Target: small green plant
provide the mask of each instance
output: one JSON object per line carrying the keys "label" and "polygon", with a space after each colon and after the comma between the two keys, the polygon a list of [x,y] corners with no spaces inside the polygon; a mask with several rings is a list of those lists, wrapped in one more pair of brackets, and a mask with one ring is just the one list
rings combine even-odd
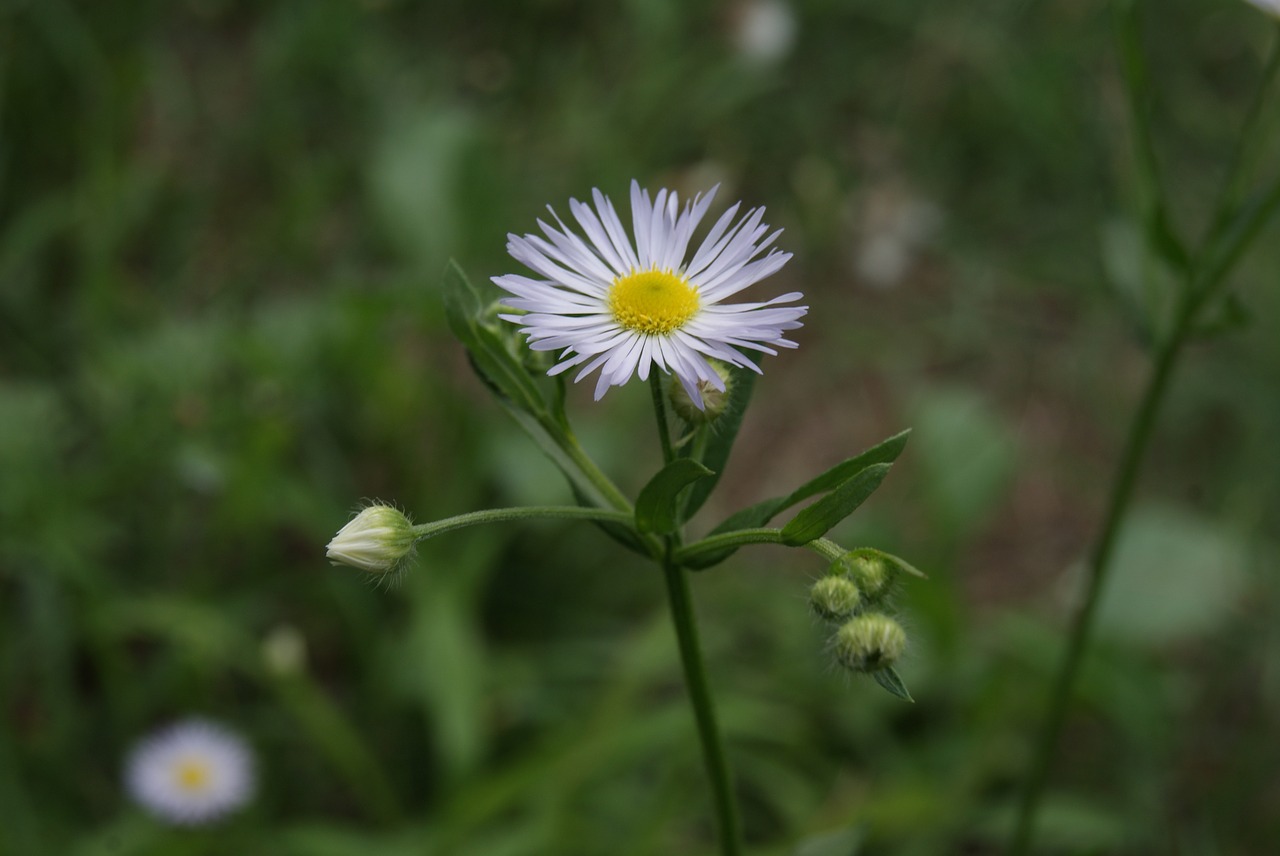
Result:
{"label": "small green plant", "polygon": [[[768,499],[734,513],[699,540],[685,541],[684,525],[707,501],[729,456],[750,399],[758,366],[743,350],[775,354],[777,347],[795,347],[784,335],[797,327],[809,307],[793,305],[803,297],[795,292],[752,304],[724,302],[782,267],[791,255],[770,248],[778,234],[762,222],[764,209],[753,209],[736,221],[737,204],[720,217],[692,255],[689,244],[715,193],[697,197],[680,210],[676,194],[661,189],[653,199],[633,181],[631,193],[634,242],[606,196],[595,190],[594,208],[574,200],[569,204],[586,240],[556,218],[556,227],[539,222],[544,235],[509,236],[508,251],[541,278],[507,274],[492,280],[509,294],[495,303],[484,300],[456,264],[446,271],[449,322],[476,371],[504,408],[566,475],[578,505],[487,509],[415,526],[400,512],[379,503],[364,509],[329,543],[329,558],[381,576],[398,569],[417,541],[471,525],[535,518],[579,519],[594,522],[618,543],[661,566],[687,686],[713,792],[723,854],[741,853],[738,812],[700,646],[688,574],[718,565],[743,546],[765,543],[808,549],[829,563],[828,573],[815,585],[811,599],[816,614],[838,625],[830,646],[837,662],[856,673],[870,674],[884,689],[907,701],[911,697],[893,665],[906,648],[906,634],[886,610],[893,575],[921,573],[893,555],[869,547],[847,550],[825,536],[875,492],[908,440],[905,431],[824,472],[785,496]],[[567,414],[564,372],[577,369],[576,381],[596,372],[595,399],[636,376],[650,384],[663,465],[632,501],[587,454],[574,434]],[[813,499],[780,528],[768,525],[774,516]]]}

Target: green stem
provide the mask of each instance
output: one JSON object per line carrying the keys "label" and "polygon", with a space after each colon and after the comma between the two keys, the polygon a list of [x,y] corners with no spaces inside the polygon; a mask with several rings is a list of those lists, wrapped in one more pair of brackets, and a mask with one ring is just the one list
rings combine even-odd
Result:
{"label": "green stem", "polygon": [[[675,562],[682,565],[705,554],[748,545],[765,543],[782,544],[782,530],[778,528],[751,528],[710,535],[700,540],[677,548],[672,557]],[[804,545],[808,549],[814,551],[831,562],[842,557],[847,552],[837,544],[825,538],[819,538]]]}
{"label": "green stem", "polygon": [[731,778],[700,649],[696,621],[685,571],[669,555],[662,563],[672,620],[675,627],[685,681],[701,742],[705,767],[711,784],[722,856],[738,856],[742,853],[739,818]]}
{"label": "green stem", "polygon": [[484,510],[468,513],[412,527],[416,540],[421,540],[470,526],[526,519],[581,519],[615,523],[634,529],[634,516],[631,512],[573,506],[531,506]]}
{"label": "green stem", "polygon": [[618,510],[629,515],[633,513],[631,503],[627,498],[585,452],[572,433],[561,432],[557,437],[557,443],[585,477],[592,483],[606,500]]}
{"label": "green stem", "polygon": [[665,402],[662,392],[661,377],[658,371],[653,370],[650,375],[650,388],[664,464],[670,464],[674,458],[674,452],[671,442],[665,407]]}
{"label": "green stem", "polygon": [[1128,438],[1115,475],[1103,527],[1089,561],[1084,598],[1072,625],[1067,650],[1059,670],[1049,703],[1049,710],[1022,796],[1010,855],[1017,856],[1027,853],[1031,843],[1034,820],[1064,723],[1071,695],[1093,625],[1100,596],[1109,571],[1117,534],[1132,493],[1157,416],[1190,325],[1190,315],[1184,308],[1172,333],[1160,349],[1144,394],[1129,430]]}
{"label": "green stem", "polygon": [[[729,768],[701,653],[696,621],[686,572],[674,558],[680,549],[681,535],[677,532],[664,537],[665,550],[661,560],[671,616],[677,637],[684,677],[702,748],[704,763],[711,786],[722,856],[739,856],[742,851],[740,822]],[[674,459],[660,375],[655,370],[650,377],[650,387],[664,464],[670,464]]]}

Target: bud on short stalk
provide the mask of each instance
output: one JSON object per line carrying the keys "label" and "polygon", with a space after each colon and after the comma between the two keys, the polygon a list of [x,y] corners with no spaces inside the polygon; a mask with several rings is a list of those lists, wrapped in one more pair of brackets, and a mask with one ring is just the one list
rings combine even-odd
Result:
{"label": "bud on short stalk", "polygon": [[810,607],[817,616],[827,621],[840,622],[849,618],[857,611],[862,599],[858,586],[846,576],[832,576],[828,575],[818,580],[810,590]]}
{"label": "bud on short stalk", "polygon": [[841,570],[856,582],[868,602],[878,602],[889,592],[893,577],[893,571],[887,563],[881,559],[872,556],[849,554],[838,561]]}
{"label": "bud on short stalk", "polygon": [[733,387],[733,376],[728,366],[718,361],[710,360],[710,364],[724,384],[724,391],[719,390],[707,381],[697,381],[697,387],[702,403],[701,407],[690,397],[683,384],[676,382],[671,384],[669,397],[673,409],[680,418],[691,425],[701,425],[714,422],[724,413],[729,403]]}
{"label": "bud on short stalk", "polygon": [[412,553],[416,539],[411,521],[399,510],[383,504],[374,504],[362,510],[336,534],[327,546],[327,556],[333,565],[344,564],[374,574],[381,575],[397,570]]}
{"label": "bud on short stalk", "polygon": [[835,634],[834,651],[837,660],[844,666],[853,671],[867,673],[878,671],[894,664],[904,652],[906,644],[906,634],[896,620],[881,613],[863,613],[846,622]]}

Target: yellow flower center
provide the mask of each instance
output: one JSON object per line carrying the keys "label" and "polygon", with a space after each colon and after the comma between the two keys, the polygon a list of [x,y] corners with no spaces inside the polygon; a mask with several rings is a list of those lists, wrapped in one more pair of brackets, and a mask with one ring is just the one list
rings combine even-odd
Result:
{"label": "yellow flower center", "polygon": [[208,786],[210,778],[210,768],[205,759],[190,757],[182,759],[175,765],[174,778],[179,789],[188,792],[197,792],[203,790]]}
{"label": "yellow flower center", "polygon": [[652,270],[628,274],[615,280],[608,294],[609,307],[615,321],[625,328],[649,334],[667,334],[683,326],[696,312],[700,306],[697,291],[682,277],[670,271]]}

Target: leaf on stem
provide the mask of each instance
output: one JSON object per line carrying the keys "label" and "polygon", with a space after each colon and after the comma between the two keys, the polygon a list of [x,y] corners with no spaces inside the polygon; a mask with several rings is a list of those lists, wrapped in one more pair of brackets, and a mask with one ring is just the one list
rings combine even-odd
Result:
{"label": "leaf on stem", "polygon": [[802,546],[820,537],[858,508],[879,486],[891,468],[891,464],[881,463],[870,465],[842,483],[826,496],[798,513],[782,530],[782,543],[792,546]]}
{"label": "leaf on stem", "polygon": [[[907,429],[832,467],[786,496],[768,499],[738,511],[714,528],[709,534],[717,534],[765,526],[778,513],[813,496],[830,490],[867,467],[876,464],[890,464],[897,459],[907,444],[912,429]],[[722,562],[738,549],[734,547],[720,551],[704,554],[686,565],[692,569],[700,570],[712,567]]]}
{"label": "leaf on stem", "polygon": [[637,528],[642,532],[665,534],[675,531],[681,523],[679,496],[690,485],[715,475],[712,471],[697,461],[687,458],[677,458],[660,470],[641,491],[636,502],[635,515]]}
{"label": "leaf on stem", "polygon": [[872,673],[872,676],[879,685],[891,694],[907,702],[915,702],[896,670],[891,667],[886,667]]}
{"label": "leaf on stem", "polygon": [[474,370],[496,395],[511,402],[518,409],[542,417],[547,411],[545,398],[526,369],[510,351],[500,336],[489,326],[482,322],[483,309],[479,294],[456,262],[451,261],[445,270],[444,283],[446,314],[450,328],[466,349]]}
{"label": "leaf on stem", "polygon": [[712,472],[711,476],[695,484],[687,496],[683,516],[687,521],[701,508],[715,486],[726,465],[753,392],[756,376],[751,370],[736,367],[731,370],[732,386],[729,399],[724,412],[712,425],[698,429],[711,432],[701,461]]}

